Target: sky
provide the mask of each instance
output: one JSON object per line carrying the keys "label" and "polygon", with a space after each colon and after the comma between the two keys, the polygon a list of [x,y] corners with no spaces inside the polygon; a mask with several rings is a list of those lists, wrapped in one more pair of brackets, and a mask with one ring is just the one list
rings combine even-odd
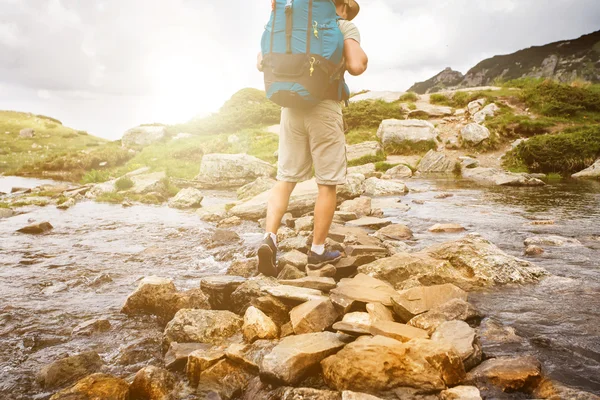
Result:
{"label": "sky", "polygon": [[[60,119],[65,125],[110,139],[119,139],[127,129],[143,123],[177,123],[214,112],[236,91],[245,87],[262,88],[262,76],[255,67],[261,36],[270,13],[270,0],[0,0],[0,110],[15,110],[47,115]],[[494,55],[511,53],[523,48],[577,37],[600,29],[600,1],[593,0],[360,0],[361,12],[354,21],[361,32],[362,45],[369,57],[369,68],[364,75],[347,79],[351,90],[377,90],[404,91],[417,81],[426,80],[446,67],[465,72],[480,61]]]}

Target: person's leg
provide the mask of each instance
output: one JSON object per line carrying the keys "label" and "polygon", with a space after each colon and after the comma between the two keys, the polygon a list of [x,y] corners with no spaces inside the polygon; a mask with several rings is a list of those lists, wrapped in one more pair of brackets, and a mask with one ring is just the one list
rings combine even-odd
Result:
{"label": "person's leg", "polygon": [[276,234],[281,224],[281,221],[288,208],[289,200],[291,194],[296,185],[296,182],[290,182],[278,181],[271,191],[268,203],[266,223],[266,232]]}
{"label": "person's leg", "polygon": [[333,219],[337,204],[336,186],[326,185],[318,185],[319,188],[318,195],[314,211],[314,233],[313,244],[317,246],[324,245],[326,239]]}

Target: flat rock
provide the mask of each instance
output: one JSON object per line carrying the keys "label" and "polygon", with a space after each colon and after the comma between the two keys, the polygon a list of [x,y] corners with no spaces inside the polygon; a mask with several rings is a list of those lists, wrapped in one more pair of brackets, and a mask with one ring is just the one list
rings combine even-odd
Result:
{"label": "flat rock", "polygon": [[379,229],[387,226],[392,224],[391,221],[379,218],[371,217],[365,217],[352,221],[347,222],[348,227],[349,226],[363,228],[375,229]]}
{"label": "flat rock", "polygon": [[403,342],[407,342],[413,339],[429,339],[429,334],[424,330],[407,325],[389,321],[375,321],[371,323],[370,333],[375,336],[379,335],[391,338]]}
{"label": "flat rock", "polygon": [[474,329],[469,326],[466,322],[460,321],[448,321],[441,324],[436,330],[431,339],[434,341],[445,341],[452,344],[463,361],[463,362],[473,355],[475,352],[475,346],[476,334]]}
{"label": "flat rock", "polygon": [[422,286],[398,292],[392,299],[394,311],[402,321],[407,322],[417,315],[424,313],[449,301],[455,299],[461,299],[466,301],[468,296],[466,292],[452,284],[439,285],[427,287]]}
{"label": "flat rock", "polygon": [[41,234],[46,233],[53,229],[53,226],[48,222],[39,222],[41,223],[36,223],[23,227],[16,231],[18,232],[28,234]]}
{"label": "flat rock", "polygon": [[344,336],[329,332],[320,332],[286,337],[274,348],[272,352],[264,357],[260,370],[261,377],[288,385],[297,384],[311,368],[317,365],[325,358],[335,353],[347,344],[342,340]]}
{"label": "flat rock", "polygon": [[254,181],[247,184],[241,187],[237,191],[237,196],[238,200],[245,200],[253,197],[267,191],[271,190],[274,185],[276,184],[276,180],[269,177],[261,176]]}
{"label": "flat rock", "polygon": [[544,182],[527,174],[521,174],[508,172],[493,168],[475,167],[477,168],[470,168],[462,170],[462,177],[484,185],[509,186],[545,186]]}
{"label": "flat rock", "polygon": [[392,311],[387,307],[380,303],[368,303],[366,306],[367,313],[368,313],[372,321],[390,321],[394,322],[395,320]]}
{"label": "flat rock", "polygon": [[595,179],[600,178],[600,159],[598,159],[593,165],[588,168],[577,173],[572,175],[573,178],[578,179]]}
{"label": "flat rock", "polygon": [[309,248],[308,239],[307,237],[298,235],[298,236],[288,238],[283,241],[278,245],[279,249],[285,252],[291,252],[295,250],[301,253],[306,254]]}
{"label": "flat rock", "polygon": [[265,288],[265,292],[269,294],[278,298],[296,301],[303,302],[314,300],[321,300],[325,297],[322,292],[317,290],[286,285],[281,285]]}
{"label": "flat rock", "polygon": [[459,383],[464,379],[465,373],[462,362],[449,344],[444,344],[423,339],[416,339],[407,343],[403,343],[393,339],[381,336],[370,337],[364,336],[351,343],[334,355],[327,358],[321,362],[324,378],[327,385],[338,390],[347,390],[373,392],[383,391],[405,386],[414,387],[427,390],[442,390]]}
{"label": "flat rock", "polygon": [[127,400],[130,398],[129,394],[129,385],[126,381],[107,374],[96,373],[88,376],[80,380],[72,387],[63,390],[53,395],[49,400],[68,400],[91,399],[114,400]]}
{"label": "flat rock", "polygon": [[428,229],[430,232],[435,233],[455,233],[462,232],[466,230],[462,225],[458,224],[437,224]]}
{"label": "flat rock", "polygon": [[209,300],[212,309],[227,309],[230,303],[231,294],[241,285],[246,281],[246,278],[240,276],[224,275],[203,277],[200,283],[200,286],[203,292],[208,295]]}
{"label": "flat rock", "polygon": [[316,300],[308,301],[292,309],[290,313],[290,318],[295,335],[317,332],[321,332],[328,328],[335,322],[338,317],[338,313],[329,299],[322,299],[320,300]]}
{"label": "flat rock", "polygon": [[308,270],[307,273],[308,277],[321,277],[332,278],[336,276],[337,272],[337,268],[331,264],[327,264],[327,265],[321,267],[321,268],[314,270]]}
{"label": "flat rock", "polygon": [[306,277],[306,273],[291,265],[285,265],[281,270],[278,275],[277,278],[279,281],[300,279],[304,277]]}
{"label": "flat rock", "polygon": [[465,383],[469,384],[488,385],[495,387],[502,392],[513,392],[517,391],[529,393],[533,391],[542,380],[541,365],[535,357],[526,356],[524,357],[503,357],[487,360],[477,367],[468,373]]}
{"label": "flat rock", "polygon": [[397,295],[397,292],[388,284],[382,281],[363,274],[359,274],[352,279],[343,280],[339,283],[337,288],[331,291],[332,294],[335,294],[351,300],[367,303],[377,302],[390,307],[392,303],[391,297]]}
{"label": "flat rock", "polygon": [[172,373],[164,369],[153,366],[148,366],[137,372],[133,381],[130,387],[130,395],[132,398],[155,399],[169,399],[175,387],[176,379]]}
{"label": "flat rock", "polygon": [[481,320],[482,316],[476,308],[465,300],[459,299],[453,299],[422,314],[420,314],[411,319],[407,324],[413,326],[426,330],[429,334],[433,334],[436,329],[442,324],[447,321],[458,320],[468,322],[475,322]]}
{"label": "flat rock", "polygon": [[265,314],[260,310],[252,306],[246,310],[242,331],[245,340],[251,343],[259,339],[276,339],[279,335],[279,330],[276,324]]}
{"label": "flat rock", "polygon": [[412,230],[405,225],[399,224],[391,224],[378,230],[378,231],[373,235],[383,241],[390,240],[398,241],[405,240],[409,240],[413,238],[413,234]]}
{"label": "flat rock", "polygon": [[376,258],[380,258],[385,257],[389,255],[388,249],[384,247],[365,245],[351,245],[346,247],[345,252],[347,256],[351,257],[372,256]]}
{"label": "flat rock", "polygon": [[376,141],[369,141],[351,145],[346,146],[347,161],[350,162],[361,159],[361,158],[370,156],[374,157],[381,153],[382,151],[381,145]]}
{"label": "flat rock", "polygon": [[279,282],[283,285],[286,285],[307,288],[327,292],[328,292],[338,286],[333,278],[321,277],[313,277],[309,276],[303,278],[291,280],[282,280]]}
{"label": "flat rock", "polygon": [[312,231],[314,227],[314,217],[310,216],[305,216],[307,217],[302,217],[295,220],[294,222],[294,226],[295,230],[299,232],[302,231]]}
{"label": "flat rock", "polygon": [[166,348],[173,342],[194,343],[202,343],[221,344],[228,341],[231,337],[239,333],[243,324],[243,320],[236,315],[228,311],[200,310],[184,309],[177,312],[174,318],[167,325],[164,332],[163,341]]}
{"label": "flat rock", "polygon": [[524,244],[527,246],[531,246],[535,245],[540,246],[552,246],[556,247],[569,246],[582,246],[582,243],[578,240],[574,238],[570,238],[559,236],[536,236],[525,239]]}
{"label": "flat rock", "polygon": [[37,381],[43,388],[48,389],[57,388],[69,383],[74,382],[78,379],[97,371],[102,367],[103,363],[101,358],[96,352],[90,351],[61,359],[43,367],[39,372],[37,376]]}
{"label": "flat rock", "polygon": [[404,195],[408,193],[409,191],[408,187],[403,183],[398,181],[386,180],[379,179],[375,177],[373,177],[366,180],[363,184],[364,195],[365,194],[369,196],[393,196]]}
{"label": "flat rock", "polygon": [[339,331],[352,335],[369,335],[372,321],[371,317],[368,313],[360,312],[354,312],[345,314],[342,321],[338,322],[333,325],[333,329]]}
{"label": "flat rock", "polygon": [[418,167],[418,171],[425,174],[428,173],[433,173],[444,174],[453,173],[455,169],[456,160],[450,158],[449,156],[442,152],[438,152],[434,150],[430,150],[421,160]]}
{"label": "flat rock", "polygon": [[200,168],[200,172],[196,179],[197,181],[202,182],[203,186],[209,188],[235,187],[239,187],[254,181],[260,177],[269,177],[275,174],[276,170],[274,166],[264,161],[252,156],[245,154],[207,154],[203,156]]}
{"label": "flat rock", "polygon": [[283,267],[287,265],[290,265],[300,270],[305,270],[308,263],[308,258],[307,254],[294,249],[294,250],[286,253],[279,258],[279,266]]}

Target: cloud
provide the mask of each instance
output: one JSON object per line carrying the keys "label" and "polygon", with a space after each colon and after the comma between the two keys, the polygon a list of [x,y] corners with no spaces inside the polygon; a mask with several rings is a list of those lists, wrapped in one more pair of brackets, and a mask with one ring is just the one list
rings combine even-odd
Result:
{"label": "cloud", "polygon": [[[132,125],[160,121],[170,123],[186,120],[198,114],[214,111],[235,91],[246,86],[262,87],[262,77],[255,69],[255,58],[264,26],[269,16],[270,4],[268,0],[232,0],[226,1],[194,0],[0,0],[0,86],[0,109],[17,109],[55,115],[64,122],[100,135],[115,138]],[[598,29],[600,5],[597,0],[497,0],[484,2],[471,0],[360,0],[362,11],[355,21],[360,30],[364,47],[371,61],[366,75],[348,78],[351,89],[404,90],[416,81],[427,79],[448,66],[464,72],[482,59],[497,54],[509,53],[522,48],[580,36]]]}

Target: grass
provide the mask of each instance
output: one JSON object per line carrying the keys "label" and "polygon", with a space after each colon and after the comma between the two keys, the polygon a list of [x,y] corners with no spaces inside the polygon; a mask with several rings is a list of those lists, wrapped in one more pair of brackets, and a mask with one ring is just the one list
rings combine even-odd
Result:
{"label": "grass", "polygon": [[379,152],[376,156],[371,155],[367,155],[362,157],[358,159],[352,160],[348,162],[348,167],[352,167],[357,166],[373,163],[377,163],[383,161],[385,161],[387,157],[386,156],[383,152]]}
{"label": "grass", "polygon": [[388,103],[382,100],[367,100],[350,103],[349,107],[343,108],[344,118],[349,130],[353,130],[363,128],[369,129],[378,128],[382,121],[386,119],[400,119],[404,117],[404,112],[401,108],[399,102]]}
{"label": "grass", "polygon": [[401,96],[399,99],[400,102],[411,102],[413,103],[418,101],[419,97],[416,93],[412,92],[408,92]]}
{"label": "grass", "polygon": [[120,178],[115,182],[115,187],[116,187],[118,191],[122,191],[127,190],[133,187],[134,183],[132,179],[126,176],[124,176]]}
{"label": "grass", "polygon": [[437,145],[435,141],[431,140],[427,141],[423,141],[414,143],[412,142],[408,142],[401,144],[390,144],[386,145],[384,150],[387,154],[394,155],[402,155],[423,154],[427,153],[429,150],[436,149]]}
{"label": "grass", "polygon": [[83,184],[100,183],[105,182],[111,179],[110,171],[93,169],[85,173],[81,179],[81,183]]}
{"label": "grass", "polygon": [[400,164],[397,164],[389,163],[385,161],[375,162],[375,167],[376,171],[381,172],[386,172],[390,169],[395,167],[399,165]]}
{"label": "grass", "polygon": [[373,128],[356,128],[349,131],[346,135],[346,144],[351,145],[369,141],[378,141],[377,134],[377,129]]}
{"label": "grass", "polygon": [[511,169],[525,169],[530,172],[569,174],[575,173],[588,167],[600,156],[600,125],[591,125],[577,128],[572,128],[557,134],[536,136],[522,143],[505,156],[504,165]]}

